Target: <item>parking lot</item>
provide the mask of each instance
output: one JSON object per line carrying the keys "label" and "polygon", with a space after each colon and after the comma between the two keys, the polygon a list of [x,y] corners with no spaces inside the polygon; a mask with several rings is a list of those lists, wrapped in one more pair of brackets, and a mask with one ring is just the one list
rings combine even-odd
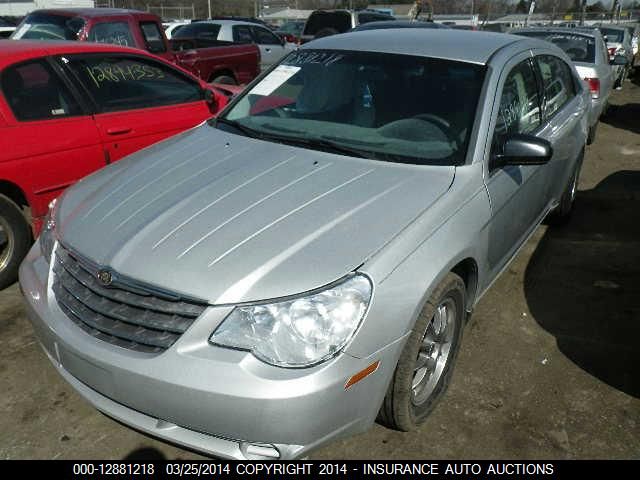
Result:
{"label": "parking lot", "polygon": [[[614,94],[610,114],[599,127],[596,142],[588,148],[579,187],[574,216],[568,226],[552,230],[542,225],[482,300],[467,327],[451,387],[435,411],[416,433],[400,433],[377,426],[365,434],[332,443],[314,453],[311,458],[374,459],[378,458],[445,459],[471,458],[534,459],[640,458],[640,221],[640,80],[626,82],[623,90]],[[15,284],[0,294],[0,459],[126,458],[200,459],[199,455],[159,442],[126,428],[97,412],[63,381],[42,352],[25,317],[19,288]]]}

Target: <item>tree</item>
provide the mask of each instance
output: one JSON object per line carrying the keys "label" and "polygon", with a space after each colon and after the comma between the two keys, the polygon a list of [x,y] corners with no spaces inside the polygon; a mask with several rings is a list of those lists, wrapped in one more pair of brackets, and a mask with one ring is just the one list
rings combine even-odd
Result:
{"label": "tree", "polygon": [[587,12],[593,12],[600,13],[607,12],[607,9],[601,1],[597,1],[596,3],[587,6],[586,9]]}
{"label": "tree", "polygon": [[518,4],[517,4],[515,12],[518,13],[527,13],[528,11],[528,6],[525,0],[519,0]]}

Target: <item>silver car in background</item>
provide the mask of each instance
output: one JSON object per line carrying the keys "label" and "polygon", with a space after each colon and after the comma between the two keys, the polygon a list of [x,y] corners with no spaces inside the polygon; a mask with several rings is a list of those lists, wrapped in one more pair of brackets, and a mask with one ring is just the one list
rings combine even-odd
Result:
{"label": "silver car in background", "polygon": [[367,430],[376,419],[398,430],[413,430],[432,410],[450,383],[465,324],[475,305],[548,214],[557,222],[566,221],[571,211],[586,142],[590,94],[563,51],[547,42],[517,36],[438,29],[401,29],[358,32],[318,39],[288,56],[277,67],[248,86],[218,118],[134,154],[73,185],[51,208],[42,234],[21,266],[20,281],[35,334],[55,368],[82,396],[107,415],[148,434],[219,457],[246,459],[286,459],[298,457],[331,440]]}
{"label": "silver car in background", "polygon": [[[614,74],[603,38],[600,32],[596,29],[585,30],[573,28],[531,28],[514,30],[510,33],[523,36],[537,38],[553,43],[564,51],[572,61],[579,75],[588,85],[591,96],[591,109],[589,121],[588,145],[594,141],[600,117],[606,113],[614,83]],[[624,65],[626,60],[622,57],[614,57],[611,63]]]}
{"label": "silver car in background", "polygon": [[616,56],[623,56],[628,61],[624,64],[617,65],[614,69],[616,71],[614,88],[621,89],[632,65],[634,56],[633,52],[632,37],[628,29],[622,26],[611,26],[604,24],[596,26],[605,38],[610,60],[613,61]]}

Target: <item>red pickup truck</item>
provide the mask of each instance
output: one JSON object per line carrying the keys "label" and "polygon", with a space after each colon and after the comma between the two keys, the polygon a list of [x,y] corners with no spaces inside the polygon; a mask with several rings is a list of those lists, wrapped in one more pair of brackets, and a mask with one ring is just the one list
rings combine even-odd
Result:
{"label": "red pickup truck", "polygon": [[255,78],[260,71],[260,53],[258,47],[252,44],[235,44],[204,39],[183,39],[173,42],[167,40],[159,17],[153,14],[133,10],[98,8],[36,10],[27,15],[12,35],[12,39],[61,40],[74,40],[113,44],[139,48],[166,59],[188,70],[205,81],[212,83],[229,83],[239,85],[246,84]]}

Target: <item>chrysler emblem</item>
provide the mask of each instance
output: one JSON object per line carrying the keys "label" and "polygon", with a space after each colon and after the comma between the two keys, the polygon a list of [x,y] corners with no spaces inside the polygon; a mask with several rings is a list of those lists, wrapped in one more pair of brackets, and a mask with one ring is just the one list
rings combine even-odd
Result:
{"label": "chrysler emblem", "polygon": [[109,286],[112,282],[112,275],[110,271],[106,270],[102,270],[98,271],[97,276],[98,280],[105,286]]}

